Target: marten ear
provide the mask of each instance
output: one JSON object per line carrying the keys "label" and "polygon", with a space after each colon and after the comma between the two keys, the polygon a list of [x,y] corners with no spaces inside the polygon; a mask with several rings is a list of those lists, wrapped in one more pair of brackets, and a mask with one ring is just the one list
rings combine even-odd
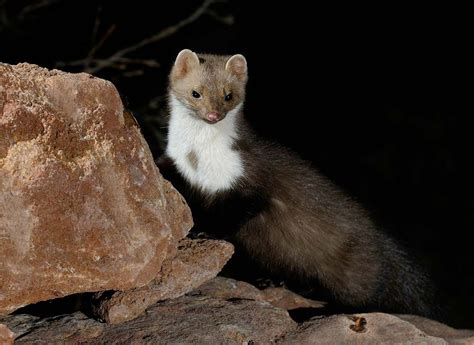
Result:
{"label": "marten ear", "polygon": [[240,54],[236,54],[238,55],[233,55],[227,62],[225,68],[227,70],[237,77],[237,78],[241,80],[245,80],[247,77],[247,64],[246,60],[244,56]]}
{"label": "marten ear", "polygon": [[199,58],[195,53],[188,49],[183,49],[178,55],[175,61],[173,72],[174,75],[179,78],[183,77],[191,70],[199,65]]}

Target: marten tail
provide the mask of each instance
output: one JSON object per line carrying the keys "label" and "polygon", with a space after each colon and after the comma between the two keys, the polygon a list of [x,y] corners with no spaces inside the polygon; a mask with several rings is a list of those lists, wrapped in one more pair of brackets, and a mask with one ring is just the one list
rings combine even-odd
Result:
{"label": "marten tail", "polygon": [[406,253],[399,248],[391,239],[384,239],[381,252],[384,259],[383,262],[379,289],[377,295],[376,302],[381,309],[396,313],[409,313],[431,318],[440,318],[440,309],[436,304],[435,289],[428,275],[407,257]]}

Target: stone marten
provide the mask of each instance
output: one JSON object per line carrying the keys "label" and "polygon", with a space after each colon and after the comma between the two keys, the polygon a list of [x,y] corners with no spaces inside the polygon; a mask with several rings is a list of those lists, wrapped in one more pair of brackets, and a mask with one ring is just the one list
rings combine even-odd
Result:
{"label": "stone marten", "polygon": [[170,74],[169,89],[169,106],[170,114],[167,145],[165,155],[177,171],[182,183],[176,185],[190,203],[197,226],[208,232],[227,236],[254,261],[270,272],[288,280],[309,284],[316,283],[328,289],[337,301],[345,305],[358,308],[373,308],[385,311],[431,315],[431,285],[425,276],[407,257],[403,250],[389,237],[376,227],[363,208],[290,150],[258,138],[244,120],[243,109],[248,72],[246,58],[242,55],[225,56],[198,54],[186,49],[179,53]]}

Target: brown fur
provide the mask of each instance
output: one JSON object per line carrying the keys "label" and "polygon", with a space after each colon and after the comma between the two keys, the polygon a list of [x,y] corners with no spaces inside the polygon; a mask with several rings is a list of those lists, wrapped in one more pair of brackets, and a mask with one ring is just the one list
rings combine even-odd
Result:
{"label": "brown fur", "polygon": [[187,158],[190,164],[193,168],[195,170],[197,169],[198,165],[198,159],[196,153],[193,151],[192,151],[188,153]]}
{"label": "brown fur", "polygon": [[[337,299],[345,304],[359,307],[370,306],[398,312],[412,312],[427,315],[430,309],[427,281],[392,240],[375,226],[363,208],[291,151],[258,138],[246,124],[242,112],[237,120],[238,136],[232,148],[239,151],[244,163],[245,173],[234,189],[210,195],[202,193],[188,185],[176,184],[191,204],[197,225],[206,231],[227,232],[239,247],[243,249],[253,260],[272,272],[286,279],[309,284],[316,281],[327,287]],[[202,118],[210,109],[224,113],[244,99],[246,77],[231,75],[225,67],[229,56],[200,55],[177,62],[170,76],[170,92]],[[197,101],[190,96],[192,88],[205,96],[205,100]],[[224,96],[229,91],[235,94],[232,103],[221,102]],[[185,77],[177,72],[184,69],[189,73]],[[189,59],[193,60],[189,69]],[[237,70],[243,72],[238,65]]]}
{"label": "brown fur", "polygon": [[373,225],[362,208],[338,190],[326,179],[318,174],[307,164],[283,148],[254,139],[254,145],[247,145],[251,148],[243,154],[247,174],[241,183],[242,189],[260,191],[270,202],[259,212],[259,216],[250,218],[238,231],[236,237],[249,253],[270,270],[283,275],[289,274],[302,281],[320,278],[326,286],[352,304],[365,304],[378,289],[377,282],[381,264],[377,246],[377,236]]}
{"label": "brown fur", "polygon": [[[244,79],[240,74],[231,72],[225,68],[227,62],[231,56],[202,55],[194,56],[187,53],[184,58],[178,58],[170,76],[170,85],[171,91],[181,102],[195,111],[196,115],[205,120],[208,113],[213,111],[222,115],[221,121],[227,112],[233,109],[238,104],[245,99],[245,91],[246,73]],[[192,96],[192,89],[202,95],[202,99],[197,99]],[[233,98],[229,101],[225,101],[224,98],[230,92]],[[202,63],[198,62],[200,58]],[[183,75],[183,70],[186,71]]]}

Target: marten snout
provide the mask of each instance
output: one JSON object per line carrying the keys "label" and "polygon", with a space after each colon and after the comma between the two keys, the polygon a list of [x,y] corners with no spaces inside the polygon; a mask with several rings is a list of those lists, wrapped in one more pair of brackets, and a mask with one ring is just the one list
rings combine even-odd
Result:
{"label": "marten snout", "polygon": [[221,120],[221,114],[215,111],[214,111],[207,113],[207,120],[214,123],[215,122],[219,122],[217,121]]}

